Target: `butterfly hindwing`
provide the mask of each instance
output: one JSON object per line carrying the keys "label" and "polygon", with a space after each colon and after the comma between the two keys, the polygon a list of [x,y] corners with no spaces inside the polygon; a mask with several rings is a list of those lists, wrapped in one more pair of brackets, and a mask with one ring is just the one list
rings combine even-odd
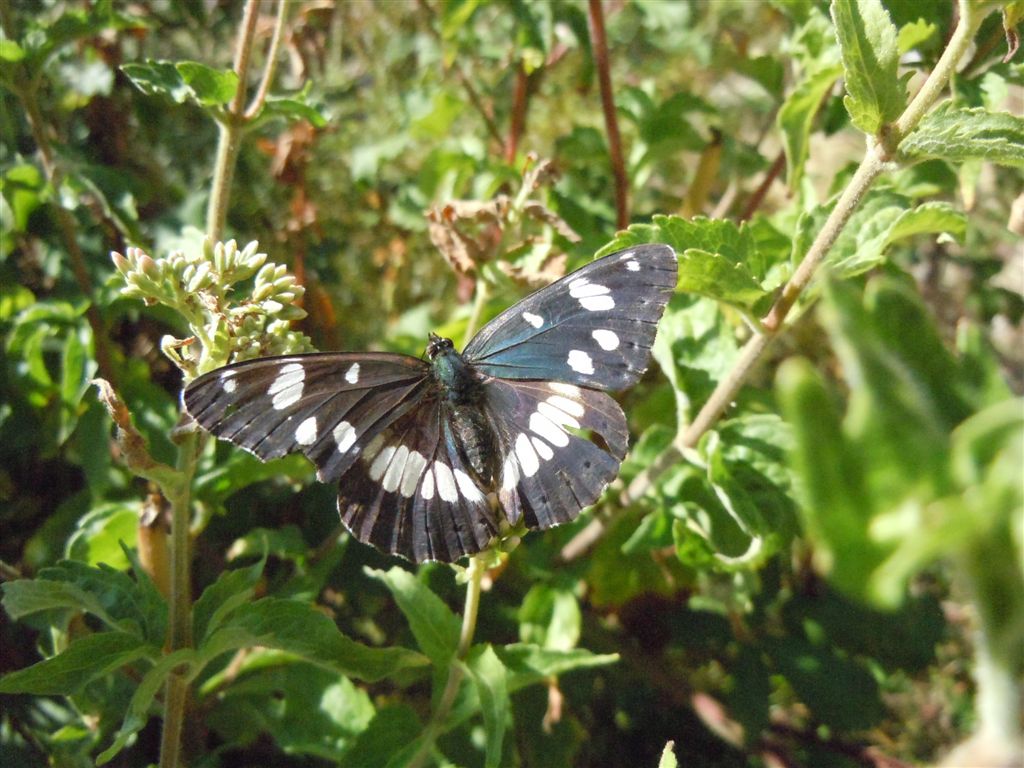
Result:
{"label": "butterfly hindwing", "polygon": [[[617,473],[627,448],[628,432],[625,416],[617,403],[605,393],[558,382],[496,380],[487,383],[487,407],[504,456],[498,485],[500,501],[510,522],[515,524],[522,519],[528,528],[544,529],[573,520],[583,508],[592,504]],[[603,447],[579,434],[585,431],[598,438]]]}
{"label": "butterfly hindwing", "polygon": [[258,359],[229,365],[195,379],[185,390],[183,398],[186,409],[198,423],[221,438],[241,446],[264,461],[300,451],[314,462],[320,481],[333,483],[353,464],[363,448],[384,426],[414,407],[426,395],[432,382],[427,364],[413,357],[391,354],[320,353]]}
{"label": "butterfly hindwing", "polygon": [[670,246],[650,244],[635,246],[597,260],[530,295],[492,320],[472,339],[462,354],[481,372],[500,378],[559,381],[604,390],[620,390],[635,383],[647,368],[659,318],[677,283],[677,260]]}
{"label": "butterfly hindwing", "polygon": [[339,486],[338,508],[343,521],[358,539],[416,562],[435,560],[450,562],[482,550],[498,532],[498,524],[486,495],[462,461],[460,448],[439,400],[433,397],[383,429],[365,449],[360,460],[354,463],[342,477]]}

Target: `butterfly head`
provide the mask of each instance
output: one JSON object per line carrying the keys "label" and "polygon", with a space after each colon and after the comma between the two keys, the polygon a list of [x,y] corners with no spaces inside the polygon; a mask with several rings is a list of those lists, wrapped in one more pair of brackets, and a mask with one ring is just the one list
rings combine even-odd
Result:
{"label": "butterfly head", "polygon": [[429,335],[429,341],[426,350],[426,355],[429,360],[433,360],[440,355],[454,350],[454,345],[451,339],[441,337],[431,332]]}

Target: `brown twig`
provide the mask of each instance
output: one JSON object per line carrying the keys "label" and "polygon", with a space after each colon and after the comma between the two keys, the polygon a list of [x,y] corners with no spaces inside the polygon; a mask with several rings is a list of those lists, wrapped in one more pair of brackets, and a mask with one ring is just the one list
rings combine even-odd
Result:
{"label": "brown twig", "polygon": [[761,183],[748,200],[739,217],[740,222],[749,220],[760,207],[769,189],[785,167],[786,160],[784,151],[780,151],[776,158],[770,167]]}
{"label": "brown twig", "polygon": [[526,117],[531,76],[526,73],[524,64],[520,62],[516,69],[515,82],[508,134],[504,149],[504,160],[509,164],[513,164],[518,148],[519,140],[525,129]]}
{"label": "brown twig", "polygon": [[597,70],[613,175],[615,184],[616,224],[619,229],[625,229],[629,223],[628,194],[628,181],[626,172],[610,74],[610,62],[601,0],[588,0],[588,19],[595,65]]}

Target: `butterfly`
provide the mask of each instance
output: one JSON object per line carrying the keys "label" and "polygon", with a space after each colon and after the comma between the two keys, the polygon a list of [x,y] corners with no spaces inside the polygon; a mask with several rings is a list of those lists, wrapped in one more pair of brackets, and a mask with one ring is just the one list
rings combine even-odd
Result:
{"label": "butterfly", "polygon": [[486,324],[459,354],[451,340],[430,334],[424,360],[403,354],[333,352],[279,356],[234,363],[196,378],[183,390],[184,409],[205,429],[266,461],[300,451],[314,463],[319,481],[339,484],[338,507],[342,521],[356,539],[413,561],[454,561],[485,549],[510,526],[541,530],[574,520],[617,475],[628,446],[627,422],[621,407],[607,392],[631,387],[647,369],[659,320],[677,282],[677,258],[668,245],[646,244],[625,249],[596,260],[524,298]]}

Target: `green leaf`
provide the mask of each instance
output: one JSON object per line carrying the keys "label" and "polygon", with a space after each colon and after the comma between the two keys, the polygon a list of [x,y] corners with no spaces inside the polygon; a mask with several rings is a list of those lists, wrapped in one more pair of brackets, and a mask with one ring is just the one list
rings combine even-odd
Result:
{"label": "green leaf", "polygon": [[955,163],[961,163],[973,160],[983,160],[1012,167],[1024,168],[1024,118],[1004,112],[991,112],[983,108],[959,108],[947,102],[923,118],[917,129],[911,133],[899,144],[898,151],[904,160],[940,159]]}
{"label": "green leaf", "polygon": [[581,613],[578,601],[572,591],[545,583],[538,583],[531,588],[523,599],[518,612],[518,617],[520,639],[526,643],[533,643],[550,650],[568,650],[576,646],[579,639],[581,626]]}
{"label": "green leaf", "polygon": [[238,87],[238,75],[232,70],[218,70],[201,63],[193,61],[181,61],[175,63],[175,67],[180,75],[183,82],[190,88],[192,97],[199,103],[205,106],[222,106],[228,104],[235,95]]}
{"label": "green leaf", "polygon": [[147,60],[144,64],[133,63],[122,65],[121,69],[138,88],[148,95],[164,95],[179,103],[191,100],[203,106],[223,106],[232,100],[238,87],[238,75],[231,70],[218,70],[195,61],[182,61],[176,62]]}
{"label": "green leaf", "polygon": [[901,27],[898,34],[897,45],[898,50],[901,55],[911,51],[922,43],[932,38],[937,32],[936,24],[919,17],[916,21],[905,24]]}
{"label": "green leaf", "polygon": [[2,39],[0,42],[0,61],[11,62],[16,62],[22,60],[25,56],[25,52],[15,41],[8,39]]}
{"label": "green leaf", "polygon": [[871,573],[884,557],[884,550],[869,539],[867,528],[874,511],[873,501],[868,493],[863,456],[843,436],[838,414],[815,369],[806,361],[794,359],[784,363],[777,376],[777,392],[784,416],[793,429],[796,445],[793,456],[793,464],[803,483],[802,511],[805,530],[815,544],[815,560],[819,569],[830,576],[836,586],[849,594],[861,596]]}
{"label": "green leaf", "polygon": [[67,556],[71,559],[97,566],[102,563],[114,568],[121,569],[127,568],[129,562],[122,549],[122,542],[134,547],[139,523],[138,503],[131,505],[120,502],[109,502],[95,507],[77,521],[74,530],[67,542]]}
{"label": "green leaf", "polygon": [[596,654],[584,649],[576,649],[565,651],[548,650],[532,644],[516,643],[503,646],[495,646],[494,651],[508,671],[508,690],[511,694],[524,687],[542,682],[548,678],[561,675],[574,670],[585,669],[616,663],[619,659],[619,654]]}
{"label": "green leaf", "polygon": [[679,255],[679,273],[677,291],[696,294],[748,309],[755,313],[755,308],[769,295],[759,284],[752,274],[746,264],[732,262],[722,255],[690,247]]}
{"label": "green leaf", "polygon": [[809,142],[815,118],[822,106],[824,99],[842,72],[841,66],[835,65],[814,71],[806,75],[786,98],[777,115],[777,126],[783,138],[787,164],[787,183],[791,190],[799,189],[809,148]]}
{"label": "green leaf", "polygon": [[678,762],[674,753],[674,742],[669,740],[665,745],[658,763],[658,768],[678,768]]}
{"label": "green leaf", "polygon": [[372,682],[388,677],[401,678],[426,666],[427,660],[417,653],[401,648],[376,649],[357,643],[340,632],[334,622],[310,604],[286,599],[265,598],[240,606],[224,619],[220,627],[211,633],[201,648],[208,659],[227,651],[259,645],[293,653],[314,664],[350,677]]}
{"label": "green leaf", "polygon": [[882,127],[899,117],[906,105],[906,81],[898,76],[899,54],[897,44],[897,31],[880,0],[832,0],[831,11],[840,46],[847,92],[844,102],[854,125],[869,135],[878,134]]}
{"label": "green leaf", "polygon": [[327,120],[320,110],[304,101],[296,98],[278,97],[268,97],[264,103],[258,117],[280,117],[290,121],[306,120],[316,128],[322,128],[327,124]]}
{"label": "green leaf", "polygon": [[488,768],[495,768],[501,764],[503,738],[508,724],[511,703],[509,697],[507,669],[489,644],[475,647],[465,662],[477,690],[486,737],[485,764]]}
{"label": "green leaf", "polygon": [[152,582],[144,586],[138,584],[127,575],[101,563],[97,568],[72,561],[64,561],[57,566],[42,569],[36,579],[17,580],[3,585],[5,610],[15,619],[42,611],[60,609],[91,613],[113,629],[137,635],[153,643],[163,643],[166,621],[166,605],[152,587]]}
{"label": "green leaf", "polygon": [[156,695],[164,685],[167,678],[176,667],[193,659],[196,655],[192,649],[183,649],[161,657],[153,667],[149,669],[135,689],[121,725],[111,746],[97,756],[97,765],[103,765],[119,753],[127,744],[132,736],[142,729],[146,724]]}
{"label": "green leaf", "polygon": [[423,732],[423,726],[420,722],[414,709],[405,704],[395,704],[378,710],[366,729],[357,736],[353,745],[346,752],[339,763],[340,768],[384,768],[389,765],[405,765],[405,762],[396,762],[391,759],[400,756],[411,758],[412,754],[408,747],[418,748]]}
{"label": "green leaf", "polygon": [[435,665],[444,666],[451,661],[457,648],[460,634],[460,620],[437,595],[411,573],[397,566],[387,571],[368,569],[368,574],[384,583],[391,592],[399,608],[405,616],[420,649]]}
{"label": "green leaf", "polygon": [[291,756],[310,755],[335,765],[345,756],[374,719],[374,707],[369,694],[346,677],[325,672],[322,668],[277,651],[254,650],[236,663],[229,678],[209,679],[204,682],[201,704],[204,714],[204,725],[224,743],[246,743],[256,734],[272,739],[281,751]]}
{"label": "green leaf", "polygon": [[136,660],[145,658],[156,660],[160,655],[160,649],[147,643],[136,635],[124,632],[115,631],[92,634],[75,640],[62,653],[23,669],[9,673],[0,679],[0,693],[28,693],[36,695],[71,695],[79,691],[92,680],[106,676],[123,666]]}
{"label": "green leaf", "polygon": [[246,603],[252,597],[265,565],[265,558],[250,566],[222,572],[214,583],[208,586],[192,607],[193,633],[199,644],[226,619],[235,608]]}

